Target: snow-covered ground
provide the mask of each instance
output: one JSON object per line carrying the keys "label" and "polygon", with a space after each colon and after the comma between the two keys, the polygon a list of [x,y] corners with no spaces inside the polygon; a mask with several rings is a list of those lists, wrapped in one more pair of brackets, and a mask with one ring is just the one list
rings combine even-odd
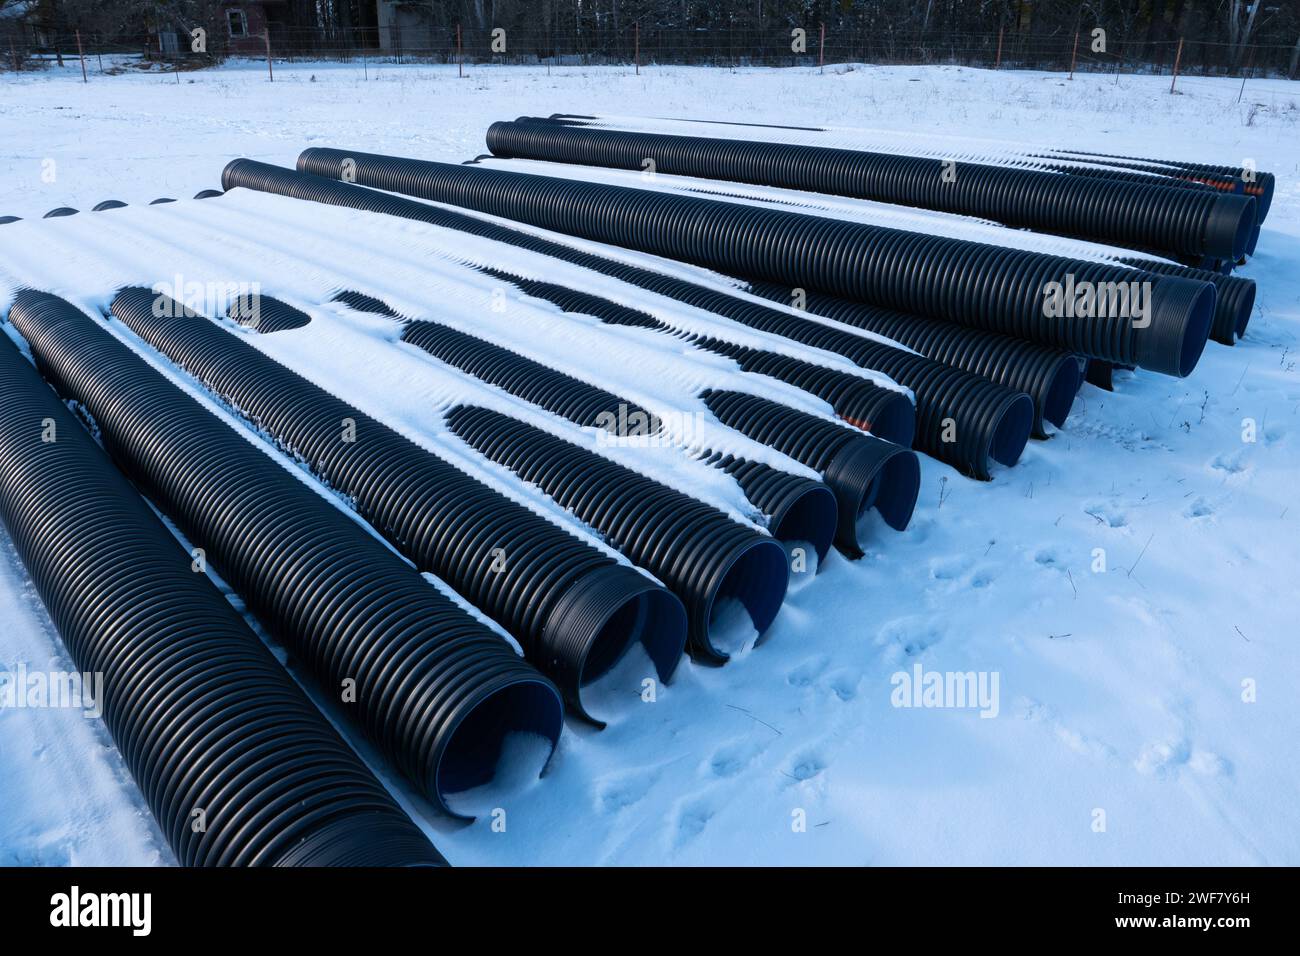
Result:
{"label": "snow-covered ground", "polygon": [[[793,592],[767,640],[720,670],[684,664],[655,702],[624,704],[603,733],[571,724],[546,777],[490,796],[508,812],[505,833],[485,817],[465,829],[433,817],[402,792],[453,864],[981,863],[1126,864],[1300,863],[1297,666],[1300,479],[1300,153],[1300,88],[1282,81],[1240,81],[1182,78],[1170,97],[1167,78],[1005,73],[949,68],[775,70],[510,68],[428,68],[321,65],[278,66],[274,85],[256,62],[197,74],[94,76],[83,86],[79,67],[0,78],[0,213],[36,218],[52,207],[187,196],[216,184],[225,161],[243,155],[289,166],[306,145],[334,145],[456,161],[481,153],[488,123],[522,114],[600,112],[905,129],[1234,164],[1250,159],[1278,176],[1278,192],[1255,259],[1240,272],[1261,284],[1249,336],[1233,349],[1211,343],[1191,379],[1120,373],[1114,394],[1085,387],[1064,430],[982,485],[924,457],[922,495],[912,525],[857,564],[833,556],[820,576]],[[157,863],[171,858],[102,726],[72,710],[0,710],[0,863]],[[0,668],[73,669],[7,539],[0,560]],[[982,708],[899,707],[896,675],[974,671],[996,695]],[[93,223],[84,216],[47,226],[85,232]],[[205,220],[177,204],[157,215]],[[76,264],[48,263],[50,274],[75,274]],[[106,233],[103,253],[127,251]],[[342,214],[316,210],[323,226]]]}

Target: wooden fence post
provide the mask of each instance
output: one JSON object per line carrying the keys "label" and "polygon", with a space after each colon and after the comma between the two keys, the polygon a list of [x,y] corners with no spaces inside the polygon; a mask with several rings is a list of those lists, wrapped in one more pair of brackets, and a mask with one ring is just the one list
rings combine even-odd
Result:
{"label": "wooden fence post", "polygon": [[635,72],[639,77],[639,21],[634,24],[634,42]]}
{"label": "wooden fence post", "polygon": [[1079,36],[1079,31],[1076,30],[1073,47],[1069,79],[1072,81],[1077,62],[1077,52]]}
{"label": "wooden fence post", "polygon": [[994,69],[996,70],[1000,68],[1000,64],[1002,52],[1003,40],[1004,26],[1000,26],[999,30],[997,48]]}
{"label": "wooden fence post", "polygon": [[264,38],[268,71],[269,81],[273,83],[273,73],[269,29],[263,33]]}
{"label": "wooden fence post", "polygon": [[83,75],[83,83],[88,83],[85,62],[84,51],[79,30],[75,30],[80,63]]}
{"label": "wooden fence post", "polygon": [[823,21],[819,27],[820,40],[819,43],[819,71],[824,74],[824,65],[825,25]]}
{"label": "wooden fence post", "polygon": [[1171,82],[1170,92],[1172,95],[1175,91],[1175,86],[1181,58],[1181,53],[1183,48],[1184,38],[1180,37],[1177,49]]}

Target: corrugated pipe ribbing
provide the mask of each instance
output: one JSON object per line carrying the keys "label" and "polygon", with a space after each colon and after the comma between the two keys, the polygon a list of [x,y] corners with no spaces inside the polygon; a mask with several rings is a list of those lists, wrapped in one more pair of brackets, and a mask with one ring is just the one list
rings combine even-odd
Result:
{"label": "corrugated pipe ribbing", "polygon": [[634,569],[624,565],[278,363],[209,320],[168,299],[162,308],[153,308],[159,297],[145,288],[123,289],[112,302],[112,314],[306,465],[324,482],[351,501],[360,515],[421,570],[431,572],[517,637],[529,659],[557,681],[573,708],[589,718],[581,703],[581,688],[606,672],[635,642],[642,642],[664,681],[670,678],[687,640],[684,610],[674,596]]}
{"label": "corrugated pipe ribbing", "polygon": [[640,170],[651,160],[656,172],[804,190],[980,217],[1017,227],[1191,254],[1236,258],[1243,255],[1256,221],[1255,199],[1207,188],[1191,189],[1144,180],[1072,176],[1041,169],[798,144],[580,127],[523,117],[518,121],[493,123],[486,134],[487,147],[495,156]]}
{"label": "corrugated pipe ribbing", "polygon": [[[610,243],[738,275],[820,291],[907,312],[935,316],[1096,357],[1183,377],[1191,372],[1205,347],[1215,303],[1215,288],[1209,284],[1099,263],[779,210],[649,190],[325,148],[311,148],[299,155],[299,169],[430,200],[458,205],[594,241]],[[1100,292],[1123,289],[1126,308]],[[1090,303],[1086,311],[1075,307],[1075,299]],[[1081,295],[1088,288],[1096,290],[1090,300]]]}
{"label": "corrugated pipe ribbing", "polygon": [[[1034,414],[1032,399],[972,374],[750,298],[633,265],[471,216],[382,192],[240,158],[226,165],[222,182],[228,188],[245,187],[311,201],[382,213],[451,228],[557,258],[716,314],[747,327],[840,354],[861,367],[884,372],[917,395],[917,425],[913,446],[973,477],[988,480],[991,460],[1014,465],[1028,440]],[[762,370],[766,374],[799,374],[779,355]],[[627,322],[644,325],[644,315],[628,309]],[[524,289],[540,287],[530,280]]]}
{"label": "corrugated pipe ribbing", "polygon": [[747,623],[742,629],[762,635],[770,627],[783,602],[789,579],[786,551],[777,541],[730,519],[718,509],[581,447],[528,424],[487,408],[465,405],[454,407],[445,418],[450,429],[482,454],[513,471],[523,481],[535,485],[570,512],[600,532],[613,546],[660,578],[681,597],[688,611],[691,652],[705,663],[722,663],[729,657],[725,647],[733,625],[731,604],[742,606]]}
{"label": "corrugated pipe ribbing", "polygon": [[[564,704],[557,689],[495,633],[480,623],[328,500],[167,379],[88,316],[62,303],[39,309],[11,309],[10,320],[28,342],[39,369],[64,397],[81,403],[95,420],[105,447],[122,469],[179,527],[266,626],[306,664],[324,691],[364,728],[372,742],[431,800],[450,814],[446,796],[491,781],[506,738],[513,733],[537,735],[554,747],[562,726]],[[337,444],[346,422],[334,421]]]}
{"label": "corrugated pipe ribbing", "polygon": [[[101,716],[180,865],[442,865],[444,860],[212,583],[96,443],[7,337],[0,334],[0,516],[77,670],[102,677]],[[10,314],[29,328],[73,306],[46,294],[22,290]]]}
{"label": "corrugated pipe ribbing", "polygon": [[[943,364],[971,372],[1029,396],[1034,402],[1033,436],[1047,438],[1044,421],[1061,428],[1067,418],[1079,385],[1079,364],[1074,353],[944,321],[882,309],[823,294],[803,292],[797,297],[809,312],[883,335]],[[749,291],[777,302],[794,302],[796,289],[768,283],[749,283]]]}

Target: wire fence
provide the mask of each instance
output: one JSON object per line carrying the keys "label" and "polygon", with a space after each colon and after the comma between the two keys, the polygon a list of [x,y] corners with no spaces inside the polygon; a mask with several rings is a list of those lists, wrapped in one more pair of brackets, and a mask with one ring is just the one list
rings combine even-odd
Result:
{"label": "wire fence", "polygon": [[857,63],[899,65],[953,64],[974,67],[1052,71],[1197,74],[1296,78],[1300,62],[1300,44],[1260,43],[1238,45],[1194,38],[1128,40],[1111,32],[1099,37],[1092,30],[1027,34],[1007,29],[978,33],[906,34],[886,30],[798,28],[765,31],[716,29],[696,30],[630,27],[597,33],[484,29],[435,29],[419,24],[332,32],[272,26],[267,32],[255,35],[203,37],[202,42],[182,33],[157,33],[128,38],[73,34],[0,34],[0,69],[35,69],[81,54],[102,66],[103,57],[137,56],[141,63],[179,70],[201,68],[232,56],[266,57],[276,62],[313,61],[482,65],[495,64],[551,66],[692,64],[728,67],[832,66]]}

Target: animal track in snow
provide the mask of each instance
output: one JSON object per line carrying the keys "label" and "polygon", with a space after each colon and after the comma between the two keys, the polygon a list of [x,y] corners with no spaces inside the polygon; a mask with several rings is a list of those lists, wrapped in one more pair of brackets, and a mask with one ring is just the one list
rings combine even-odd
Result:
{"label": "animal track in snow", "polygon": [[717,777],[734,777],[751,765],[756,758],[766,749],[764,744],[752,738],[737,738],[719,747],[708,760],[708,772]]}

